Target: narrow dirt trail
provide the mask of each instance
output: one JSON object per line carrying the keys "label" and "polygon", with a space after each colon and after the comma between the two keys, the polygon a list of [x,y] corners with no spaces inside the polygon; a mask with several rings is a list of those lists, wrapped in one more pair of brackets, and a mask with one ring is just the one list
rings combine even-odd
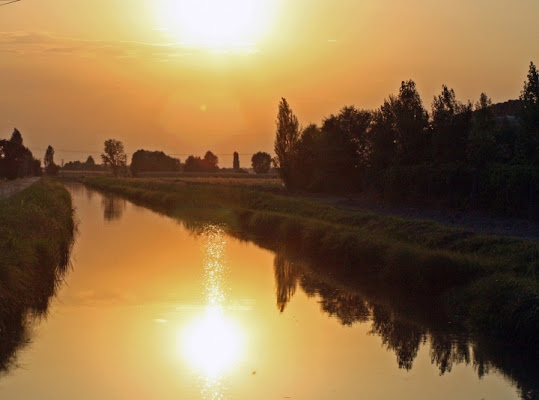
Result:
{"label": "narrow dirt trail", "polygon": [[41,177],[30,177],[26,178],[22,178],[9,181],[0,182],[0,200],[9,197],[14,194],[28,187],[38,181]]}

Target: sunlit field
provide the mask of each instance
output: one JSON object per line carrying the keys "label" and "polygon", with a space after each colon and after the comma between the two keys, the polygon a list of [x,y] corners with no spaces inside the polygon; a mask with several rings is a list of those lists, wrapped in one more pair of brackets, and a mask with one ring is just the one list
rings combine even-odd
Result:
{"label": "sunlit field", "polygon": [[206,176],[202,174],[197,176],[197,174],[189,175],[186,174],[178,177],[160,178],[150,178],[153,179],[163,181],[163,182],[192,183],[216,184],[221,185],[233,185],[253,187],[268,189],[283,190],[283,186],[282,182],[279,178],[270,176],[262,178],[255,176],[242,176],[230,177],[226,175],[224,176]]}
{"label": "sunlit field", "polygon": [[[238,186],[245,186],[268,190],[283,191],[284,187],[281,179],[274,175],[237,174],[231,173],[218,174],[208,173],[157,173],[142,173],[140,178],[129,178],[138,181],[172,183],[225,185]],[[60,175],[60,179],[76,179],[87,176],[108,176],[108,173],[100,171],[62,171]]]}

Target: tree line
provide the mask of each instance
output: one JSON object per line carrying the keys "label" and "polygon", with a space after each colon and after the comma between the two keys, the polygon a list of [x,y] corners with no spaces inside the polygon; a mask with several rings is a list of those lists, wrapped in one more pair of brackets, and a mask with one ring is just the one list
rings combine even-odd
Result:
{"label": "tree line", "polygon": [[454,90],[443,85],[441,93],[433,99],[430,114],[424,107],[414,81],[402,81],[398,96],[390,95],[377,110],[364,110],[349,106],[343,107],[338,114],[325,117],[321,125],[311,124],[302,129],[286,98],[280,100],[276,122],[275,163],[280,176],[287,187],[306,191],[336,193],[370,192],[395,200],[447,201],[450,205],[465,206],[475,202],[477,206],[515,214],[537,212],[537,184],[539,156],[539,80],[536,65],[530,64],[527,80],[524,84],[519,100],[495,106],[484,92],[473,106],[470,101],[463,103],[457,100]]}
{"label": "tree line", "polygon": [[[138,176],[142,173],[151,172],[180,172],[183,168],[183,172],[214,172],[223,171],[219,167],[219,157],[212,152],[208,150],[202,158],[198,156],[189,155],[182,166],[180,159],[168,156],[163,151],[151,151],[139,149],[133,155],[129,170],[132,176]],[[110,139],[104,142],[104,152],[101,156],[104,165],[111,169],[114,175],[119,175],[122,170],[127,175],[127,159],[122,142],[114,139]],[[258,152],[251,158],[251,164],[255,174],[266,173],[270,171],[272,159],[268,153],[262,152]],[[233,172],[248,172],[240,168],[239,154],[234,151],[233,158]]]}
{"label": "tree line", "polygon": [[[44,157],[44,167],[42,168],[40,159],[34,158],[31,151],[23,145],[22,134],[15,128],[11,138],[7,140],[0,140],[0,178],[14,179],[29,176],[39,176],[44,173],[51,176],[58,175],[60,170],[71,171],[110,171],[116,176],[130,174],[135,177],[146,172],[182,172],[182,165],[179,159],[171,157],[160,151],[137,150],[133,155],[130,166],[127,166],[127,156],[122,142],[115,139],[109,139],[104,142],[104,148],[101,158],[102,164],[97,164],[91,154],[84,162],[78,161],[71,161],[61,166],[57,165],[54,160],[55,149],[49,145],[46,150]],[[218,165],[219,159],[213,152],[207,151],[203,158],[190,155],[183,166],[183,172],[217,172],[221,170]],[[272,158],[268,153],[258,152],[252,156],[252,167],[255,173],[268,173],[271,167]],[[240,168],[238,153],[234,151],[233,172],[248,172]]]}
{"label": "tree line", "polygon": [[77,161],[71,161],[64,164],[61,168],[62,170],[71,171],[103,171],[105,166],[96,163],[93,157],[89,155],[85,162]]}

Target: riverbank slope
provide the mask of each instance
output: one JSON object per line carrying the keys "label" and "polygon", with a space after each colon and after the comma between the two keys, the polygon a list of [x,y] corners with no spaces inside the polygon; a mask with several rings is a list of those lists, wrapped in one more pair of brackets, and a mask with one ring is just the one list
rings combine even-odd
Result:
{"label": "riverbank slope", "polygon": [[74,214],[70,195],[63,185],[47,179],[42,179],[27,188],[0,201],[0,371],[4,371],[8,368],[17,347],[24,344],[25,327],[28,314],[39,316],[45,314],[50,300],[56,289],[69,263],[69,258],[74,238],[75,228]]}

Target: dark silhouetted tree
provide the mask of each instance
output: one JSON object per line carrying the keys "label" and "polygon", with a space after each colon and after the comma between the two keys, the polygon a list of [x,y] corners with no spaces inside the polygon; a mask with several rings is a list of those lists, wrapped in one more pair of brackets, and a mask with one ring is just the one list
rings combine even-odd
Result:
{"label": "dark silhouetted tree", "polygon": [[24,177],[33,175],[33,162],[34,158],[33,158],[32,154],[28,148],[24,147],[24,150],[20,165],[19,164],[18,177]]}
{"label": "dark silhouetted tree", "polygon": [[218,170],[218,157],[210,151],[207,151],[203,159],[199,157],[191,155],[186,159],[184,166],[184,172],[214,172]]}
{"label": "dark silhouetted tree", "polygon": [[302,131],[295,154],[294,169],[294,182],[300,188],[308,190],[320,190],[323,186],[325,175],[322,164],[323,155],[322,136],[321,130],[314,124],[310,124]]}
{"label": "dark silhouetted tree", "polygon": [[282,98],[279,104],[277,120],[276,121],[276,136],[274,146],[276,157],[276,167],[283,182],[288,186],[292,183],[293,166],[294,152],[299,139],[299,124],[297,118],[292,111],[285,98]]}
{"label": "dark silhouetted tree", "polygon": [[394,129],[395,123],[395,116],[392,110],[392,103],[395,99],[390,97],[390,99],[384,102],[380,109],[374,112],[373,117],[373,124],[369,133],[370,150],[369,161],[369,165],[375,170],[381,170],[396,162],[396,142]]}
{"label": "dark silhouetted tree", "polygon": [[423,108],[421,99],[413,80],[401,82],[401,88],[397,97],[390,96],[374,115],[372,128],[370,132],[370,139],[371,151],[370,158],[372,164],[377,170],[391,165],[417,165],[429,160],[431,155],[428,112]]}
{"label": "dark silhouetted tree", "polygon": [[427,111],[423,107],[422,102],[414,82],[411,80],[402,82],[398,97],[393,105],[393,111],[395,115],[395,137],[397,149],[397,156],[400,163],[406,165],[411,165],[418,164],[425,161],[430,156],[428,131],[429,123],[429,119]]}
{"label": "dark silhouetted tree", "polygon": [[10,139],[10,142],[17,146],[23,146],[23,139],[21,133],[15,128]]}
{"label": "dark silhouetted tree", "polygon": [[236,152],[234,152],[233,155],[233,169],[235,170],[239,170],[240,168],[239,154]]}
{"label": "dark silhouetted tree", "polygon": [[469,135],[472,125],[472,107],[471,103],[463,104],[456,99],[454,90],[443,85],[442,93],[438,96],[434,98],[432,105],[432,136],[433,158],[435,163],[464,162],[466,158],[466,147]]}
{"label": "dark silhouetted tree", "polygon": [[345,140],[349,146],[353,148],[353,159],[354,168],[363,168],[366,162],[369,147],[367,137],[368,130],[372,120],[372,112],[367,110],[359,110],[352,106],[348,106],[343,108],[337,116],[337,121],[342,132]]}
{"label": "dark silhouetted tree", "polygon": [[66,163],[66,164],[62,166],[62,170],[77,171],[100,171],[104,170],[104,166],[95,163],[94,158],[90,155],[85,162],[78,161],[70,161]]}
{"label": "dark silhouetted tree", "polygon": [[469,163],[474,166],[479,167],[484,167],[487,163],[493,159],[495,147],[496,116],[493,109],[491,100],[485,93],[481,93],[479,101],[475,105],[473,116],[473,126],[469,137],[467,149]]}
{"label": "dark silhouetted tree", "polygon": [[10,179],[14,179],[18,177],[23,177],[33,175],[35,171],[35,160],[30,150],[24,146],[22,136],[18,130],[15,128],[10,140],[0,140],[0,177],[4,177]]}
{"label": "dark silhouetted tree", "polygon": [[526,143],[528,136],[525,131],[516,120],[504,116],[499,122],[500,117],[497,117],[498,123],[494,133],[495,148],[494,151],[494,162],[502,164],[526,164],[528,159],[526,153]]}
{"label": "dark silhouetted tree", "polygon": [[530,64],[529,71],[527,76],[528,80],[524,82],[524,86],[520,96],[520,100],[522,103],[522,108],[520,117],[524,126],[528,131],[537,133],[539,130],[539,75],[536,67],[532,61]]}
{"label": "dark silhouetted tree", "polygon": [[46,150],[46,152],[44,158],[44,164],[46,170],[50,165],[54,164],[54,149],[49,145]]}
{"label": "dark silhouetted tree", "polygon": [[104,165],[109,166],[113,174],[117,177],[121,170],[121,169],[125,167],[127,159],[127,157],[124,151],[124,146],[122,142],[118,140],[113,139],[109,139],[104,142],[104,152],[101,156]]}
{"label": "dark silhouetted tree", "polygon": [[188,156],[186,160],[183,168],[184,172],[196,172],[203,171],[203,164],[201,159],[202,158],[191,155],[189,156]]}
{"label": "dark silhouetted tree", "polygon": [[49,145],[46,150],[46,152],[44,158],[44,165],[45,173],[52,176],[57,175],[59,171],[59,167],[55,164],[54,159],[54,151],[53,147]]}
{"label": "dark silhouetted tree", "polygon": [[361,178],[367,164],[367,153],[369,146],[367,138],[367,134],[372,118],[372,112],[357,109],[353,107],[344,107],[338,115],[332,115],[324,120],[321,130],[322,134],[318,143],[319,162],[314,166],[321,169],[318,175],[322,176],[323,186],[317,188],[318,190],[348,192],[356,191],[360,184]]}
{"label": "dark silhouetted tree", "polygon": [[33,158],[32,163],[32,175],[36,176],[40,176],[42,175],[41,160],[39,159]]}
{"label": "dark silhouetted tree", "polygon": [[204,156],[203,160],[209,172],[210,171],[215,171],[219,169],[218,166],[218,158],[215,154],[210,151],[207,151]]}
{"label": "dark silhouetted tree", "polygon": [[521,106],[521,111],[519,117],[525,132],[521,145],[524,156],[527,160],[535,165],[539,164],[539,75],[536,66],[531,61],[527,78],[520,96]]}
{"label": "dark silhouetted tree", "polygon": [[133,176],[137,176],[140,172],[176,172],[180,171],[180,160],[168,156],[164,153],[160,151],[155,151],[137,150],[133,155],[130,168]]}
{"label": "dark silhouetted tree", "polygon": [[270,169],[272,160],[270,154],[263,152],[258,152],[252,156],[251,161],[253,170],[258,174],[268,173]]}

